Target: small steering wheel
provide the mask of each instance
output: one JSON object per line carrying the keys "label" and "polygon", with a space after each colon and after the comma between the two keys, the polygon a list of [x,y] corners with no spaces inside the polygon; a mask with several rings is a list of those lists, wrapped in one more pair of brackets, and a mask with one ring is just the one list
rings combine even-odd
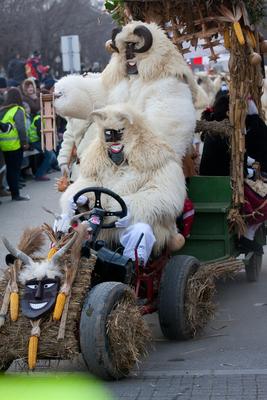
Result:
{"label": "small steering wheel", "polygon": [[[76,193],[73,199],[73,200],[77,206],[77,201],[80,196],[86,193],[90,193],[91,192],[95,194],[95,203],[93,207],[94,208],[99,208],[103,210],[104,210],[104,217],[111,216],[115,216],[119,217],[117,220],[112,222],[108,224],[103,224],[102,227],[103,229],[114,228],[115,226],[115,221],[116,223],[119,218],[124,218],[127,214],[127,207],[123,199],[118,195],[112,191],[103,187],[89,187],[84,189],[83,189]],[[121,207],[121,211],[107,211],[102,207],[101,202],[101,195],[102,193],[107,195],[111,197],[117,201]]]}

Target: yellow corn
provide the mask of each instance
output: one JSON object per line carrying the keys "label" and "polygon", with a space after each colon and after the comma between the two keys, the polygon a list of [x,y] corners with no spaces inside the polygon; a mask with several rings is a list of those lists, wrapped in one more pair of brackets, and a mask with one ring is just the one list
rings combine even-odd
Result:
{"label": "yellow corn", "polygon": [[254,33],[248,29],[248,33],[251,43],[252,47],[254,48],[252,49],[256,49],[257,44],[256,41]]}
{"label": "yellow corn", "polygon": [[59,293],[57,296],[57,298],[53,314],[53,320],[54,320],[58,321],[61,318],[65,303],[66,299],[66,294],[64,293]]}
{"label": "yellow corn", "polygon": [[226,49],[230,49],[231,45],[230,42],[230,38],[229,31],[230,30],[226,29],[224,31],[224,46]]}
{"label": "yellow corn", "polygon": [[56,247],[52,247],[49,251],[47,256],[47,260],[50,261],[53,256],[57,251],[58,249]]}
{"label": "yellow corn", "polygon": [[242,29],[239,22],[234,22],[233,25],[234,30],[237,37],[238,41],[240,45],[244,45],[245,43],[244,35],[243,34]]}
{"label": "yellow corn", "polygon": [[29,340],[28,349],[28,367],[31,371],[32,370],[35,368],[37,359],[38,339],[38,337],[36,336],[31,336]]}
{"label": "yellow corn", "polygon": [[11,292],[10,297],[10,317],[13,322],[17,321],[19,312],[19,294],[16,292]]}

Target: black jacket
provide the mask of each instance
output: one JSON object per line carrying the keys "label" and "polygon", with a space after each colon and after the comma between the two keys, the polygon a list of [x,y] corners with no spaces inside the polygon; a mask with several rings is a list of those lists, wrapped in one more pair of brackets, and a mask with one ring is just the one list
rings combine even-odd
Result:
{"label": "black jacket", "polygon": [[256,114],[246,116],[246,128],[245,143],[246,147],[247,155],[259,162],[261,167],[261,171],[267,172],[267,127],[265,122]]}

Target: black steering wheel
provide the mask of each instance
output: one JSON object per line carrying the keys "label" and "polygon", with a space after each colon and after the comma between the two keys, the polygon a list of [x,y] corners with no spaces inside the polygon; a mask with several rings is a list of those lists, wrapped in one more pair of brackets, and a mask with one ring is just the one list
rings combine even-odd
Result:
{"label": "black steering wheel", "polygon": [[[115,221],[116,223],[119,218],[124,218],[127,214],[127,207],[123,199],[118,195],[112,191],[106,188],[102,187],[88,187],[84,189],[83,189],[76,193],[73,199],[73,200],[77,206],[77,201],[80,196],[86,193],[94,192],[95,196],[95,203],[93,207],[94,208],[99,208],[103,210],[104,212],[104,217],[109,216],[115,216],[119,217],[118,219],[108,224],[103,224],[102,227],[103,229],[114,228],[115,226]],[[103,208],[101,204],[101,195],[102,193],[107,195],[111,197],[117,201],[121,207],[121,211],[108,211]]]}

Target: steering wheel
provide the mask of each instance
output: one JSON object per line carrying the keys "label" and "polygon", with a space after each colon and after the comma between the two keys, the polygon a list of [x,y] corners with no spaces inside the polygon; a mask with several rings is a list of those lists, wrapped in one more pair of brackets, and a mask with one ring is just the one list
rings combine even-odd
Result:
{"label": "steering wheel", "polygon": [[[95,194],[95,202],[93,208],[99,208],[103,210],[104,210],[104,217],[109,216],[115,216],[119,217],[117,220],[107,224],[103,224],[102,227],[103,229],[114,228],[115,226],[115,222],[120,218],[124,218],[127,214],[127,207],[123,199],[118,195],[112,191],[106,188],[102,187],[90,187],[83,189],[76,193],[73,199],[73,200],[77,206],[77,201],[80,196],[86,193],[90,193],[91,192]],[[121,211],[108,211],[103,208],[101,204],[101,195],[102,193],[107,195],[111,197],[117,201],[121,207]]]}

